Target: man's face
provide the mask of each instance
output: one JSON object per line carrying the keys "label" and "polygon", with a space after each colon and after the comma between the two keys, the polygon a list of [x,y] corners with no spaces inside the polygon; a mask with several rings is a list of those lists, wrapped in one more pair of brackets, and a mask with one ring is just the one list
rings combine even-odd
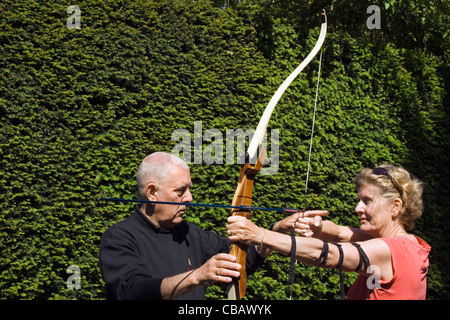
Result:
{"label": "man's face", "polygon": [[[167,172],[167,176],[164,182],[159,185],[157,190],[155,193],[156,201],[181,202],[192,202],[193,199],[190,191],[191,181],[189,170],[181,166],[173,165]],[[186,206],[182,205],[172,205],[156,204],[154,210],[153,215],[151,220],[160,227],[166,229],[171,229],[182,222]]]}

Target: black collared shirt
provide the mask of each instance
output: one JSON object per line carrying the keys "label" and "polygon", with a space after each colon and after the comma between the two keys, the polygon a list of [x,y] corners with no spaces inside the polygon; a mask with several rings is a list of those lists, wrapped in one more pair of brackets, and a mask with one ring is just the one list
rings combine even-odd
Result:
{"label": "black collared shirt", "polygon": [[[106,283],[106,291],[107,299],[161,299],[160,285],[164,278],[180,274],[199,267],[216,254],[222,252],[229,252],[230,243],[228,239],[210,231],[206,231],[193,224],[184,221],[171,230],[165,230],[156,226],[142,213],[140,209],[136,206],[135,212],[129,217],[106,230],[101,239],[99,258],[99,264],[100,270]],[[250,246],[247,257],[247,273],[251,273],[263,263],[263,259],[257,254],[255,248]],[[199,286],[179,298],[183,299],[204,299],[204,286]]]}

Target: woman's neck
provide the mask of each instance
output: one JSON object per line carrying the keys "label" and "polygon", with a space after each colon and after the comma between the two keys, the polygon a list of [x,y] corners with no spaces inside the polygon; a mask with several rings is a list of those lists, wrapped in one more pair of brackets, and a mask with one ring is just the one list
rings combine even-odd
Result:
{"label": "woman's neck", "polygon": [[408,234],[403,226],[404,225],[394,224],[382,230],[380,230],[380,234],[379,236],[383,238],[391,238],[396,237],[402,235],[406,236]]}

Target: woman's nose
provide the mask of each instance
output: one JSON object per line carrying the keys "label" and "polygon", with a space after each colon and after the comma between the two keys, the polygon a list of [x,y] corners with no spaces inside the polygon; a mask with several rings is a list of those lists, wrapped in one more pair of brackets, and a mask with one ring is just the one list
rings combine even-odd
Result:
{"label": "woman's nose", "polygon": [[363,213],[364,211],[364,203],[361,201],[360,200],[358,204],[355,208],[355,212],[359,215]]}

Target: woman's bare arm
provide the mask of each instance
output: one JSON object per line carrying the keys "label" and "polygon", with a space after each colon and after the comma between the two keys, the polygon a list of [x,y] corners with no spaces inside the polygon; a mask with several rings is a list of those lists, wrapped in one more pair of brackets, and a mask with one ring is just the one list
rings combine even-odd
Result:
{"label": "woman's bare arm", "polygon": [[363,232],[358,228],[338,225],[331,221],[322,219],[323,214],[315,214],[319,211],[306,211],[296,220],[294,231],[306,237],[312,237],[326,241],[334,242],[361,241],[372,239],[373,237]]}

